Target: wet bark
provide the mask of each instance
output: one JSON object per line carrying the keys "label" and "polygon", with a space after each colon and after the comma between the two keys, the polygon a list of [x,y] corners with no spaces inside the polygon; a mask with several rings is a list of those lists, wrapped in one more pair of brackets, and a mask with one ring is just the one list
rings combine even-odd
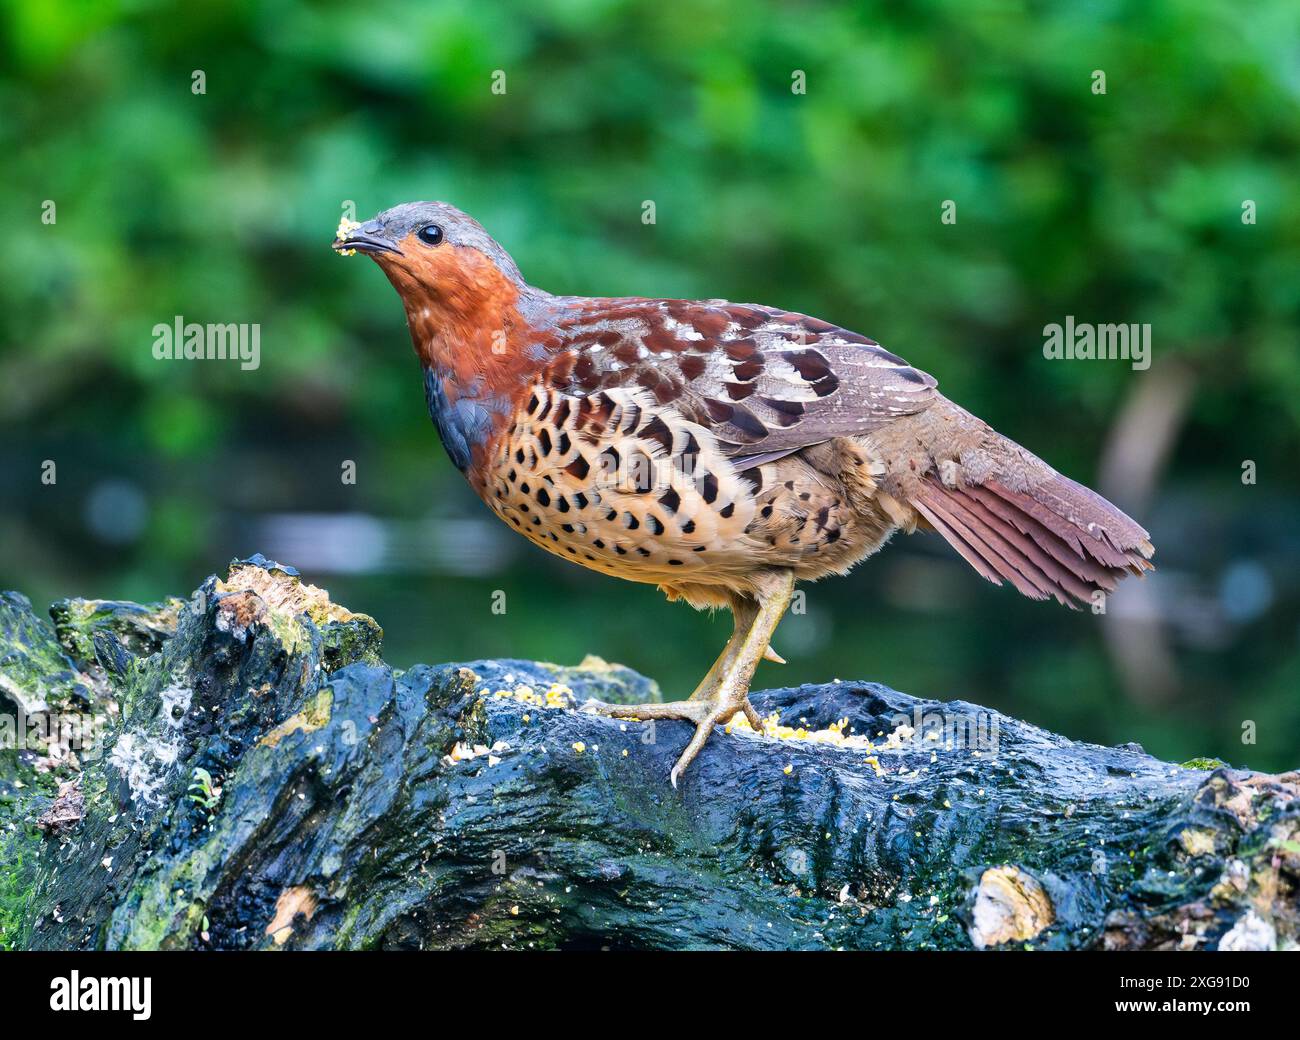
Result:
{"label": "wet bark", "polygon": [[393,669],[381,660],[382,632],[372,619],[346,611],[283,567],[256,557],[205,583],[192,599],[153,606],[68,600],[53,607],[54,626],[38,619],[20,596],[0,599],[0,696],[36,713],[72,709],[104,716],[103,746],[77,749],[54,735],[42,747],[0,751],[0,945],[40,948],[962,948],[1007,945],[1052,948],[1294,948],[1300,875],[1300,775],[1264,776],[1208,762],[1166,764],[1133,747],[1083,745],[969,703],[923,701],[870,682],[842,682],[754,694],[760,714],[780,716],[782,737],[718,732],[674,791],[666,778],[690,731],[686,724],[618,721],[576,710],[586,698],[642,702],[657,695],[648,679],[594,660],[574,669],[514,660]]}

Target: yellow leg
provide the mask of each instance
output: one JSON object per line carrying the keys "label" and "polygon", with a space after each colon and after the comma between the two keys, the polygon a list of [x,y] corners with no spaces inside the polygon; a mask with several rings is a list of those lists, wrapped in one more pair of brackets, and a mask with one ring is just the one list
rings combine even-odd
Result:
{"label": "yellow leg", "polygon": [[727,644],[709,671],[690,696],[689,700],[709,700],[715,693],[732,664],[757,617],[759,608],[755,601],[746,597],[734,596],[731,608],[733,616],[733,632]]}
{"label": "yellow leg", "polygon": [[688,700],[664,704],[610,705],[592,702],[591,709],[614,717],[645,719],[681,719],[696,722],[696,730],[670,774],[670,780],[675,788],[678,778],[700,752],[715,726],[728,721],[738,712],[744,712],[755,732],[762,732],[762,723],[748,700],[748,690],[755,668],[768,652],[770,640],[792,597],[795,578],[790,570],[767,572],[759,578],[756,598],[737,601],[733,606],[736,624],[732,637],[714,665]]}

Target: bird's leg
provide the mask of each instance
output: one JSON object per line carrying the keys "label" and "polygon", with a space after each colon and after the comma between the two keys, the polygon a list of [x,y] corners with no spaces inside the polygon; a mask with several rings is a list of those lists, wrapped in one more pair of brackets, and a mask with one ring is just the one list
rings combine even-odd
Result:
{"label": "bird's leg", "polygon": [[758,605],[753,599],[736,594],[732,596],[733,632],[720,654],[688,699],[665,703],[625,704],[611,704],[591,699],[583,705],[583,709],[614,717],[640,720],[651,719],[677,719],[700,722],[703,717],[702,703],[710,700],[714,696],[741,647],[758,614]]}
{"label": "bird's leg", "polygon": [[688,699],[693,701],[708,700],[714,695],[743,644],[745,638],[757,618],[759,610],[757,602],[751,598],[737,594],[732,596],[731,609],[733,616],[733,632],[722,652]]}
{"label": "bird's leg", "polygon": [[703,747],[715,725],[729,721],[737,712],[743,712],[756,732],[762,732],[762,722],[748,700],[749,685],[758,663],[765,655],[773,632],[788,607],[794,589],[794,576],[790,570],[770,571],[760,576],[755,597],[733,599],[734,632],[724,651],[688,700],[661,704],[625,705],[590,704],[593,710],[615,717],[645,719],[680,719],[696,722],[696,731],[671,772],[670,779],[673,784]]}
{"label": "bird's leg", "polygon": [[696,723],[698,728],[669,775],[674,788],[679,777],[702,749],[715,725],[729,721],[738,711],[743,712],[755,731],[763,732],[762,722],[748,699],[749,686],[756,667],[766,654],[772,635],[788,607],[793,594],[795,578],[791,570],[778,570],[762,575],[757,592],[757,607],[754,618],[741,642],[727,663],[725,672],[713,693],[698,703],[708,706],[703,717]]}

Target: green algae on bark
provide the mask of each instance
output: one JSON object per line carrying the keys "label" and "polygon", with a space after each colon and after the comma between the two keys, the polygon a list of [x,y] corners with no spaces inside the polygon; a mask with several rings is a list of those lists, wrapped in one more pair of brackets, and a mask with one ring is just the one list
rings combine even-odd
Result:
{"label": "green algae on bark", "polygon": [[159,621],[159,608],[63,608],[63,653],[45,657],[53,668],[102,669],[106,696],[122,706],[101,756],[83,763],[83,818],[31,839],[22,943],[48,949],[595,948],[1136,948],[1294,948],[1300,863],[1300,777],[1159,762],[1138,749],[1085,746],[968,703],[922,701],[872,683],[837,683],[755,693],[757,709],[788,724],[792,740],[736,731],[716,734],[675,791],[665,779],[690,730],[686,723],[615,720],[577,710],[585,699],[640,701],[656,695],[648,679],[593,659],[573,669],[516,660],[393,669],[382,661],[379,626],[338,606],[288,568],[258,557],[237,563]]}
{"label": "green algae on bark", "polygon": [[42,813],[57,799],[61,783],[76,775],[81,729],[64,723],[77,722],[96,702],[100,683],[65,654],[50,623],[37,617],[25,596],[11,592],[0,594],[0,950],[25,946],[27,931],[24,921],[33,902],[36,865],[42,846],[39,824]]}

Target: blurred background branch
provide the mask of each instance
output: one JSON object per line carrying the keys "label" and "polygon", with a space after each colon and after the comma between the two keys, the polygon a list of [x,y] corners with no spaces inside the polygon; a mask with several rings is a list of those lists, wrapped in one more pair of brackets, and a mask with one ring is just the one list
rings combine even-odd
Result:
{"label": "blurred background branch", "polygon": [[[1195,388],[1194,377],[1185,364],[1174,358],[1135,382],[1106,441],[1099,472],[1100,485],[1105,495],[1135,516],[1146,516],[1152,508],[1163,473],[1184,422]],[[1153,585],[1144,583],[1122,598],[1122,613],[1108,613],[1109,622],[1103,628],[1109,650],[1130,698],[1148,705],[1177,698],[1181,682],[1174,650],[1170,645],[1160,595]]]}

